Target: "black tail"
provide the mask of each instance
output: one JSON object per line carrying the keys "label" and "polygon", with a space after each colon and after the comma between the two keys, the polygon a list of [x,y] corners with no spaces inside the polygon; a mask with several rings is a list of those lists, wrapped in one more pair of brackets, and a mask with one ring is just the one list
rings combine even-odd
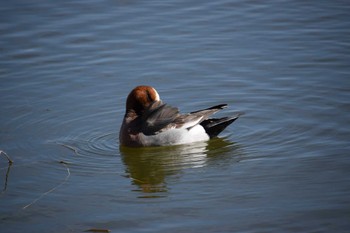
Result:
{"label": "black tail", "polygon": [[204,121],[200,123],[204,128],[206,132],[210,137],[211,138],[215,137],[223,131],[226,127],[232,123],[237,119],[238,119],[241,114],[237,114],[237,115],[233,117],[215,118],[204,120]]}

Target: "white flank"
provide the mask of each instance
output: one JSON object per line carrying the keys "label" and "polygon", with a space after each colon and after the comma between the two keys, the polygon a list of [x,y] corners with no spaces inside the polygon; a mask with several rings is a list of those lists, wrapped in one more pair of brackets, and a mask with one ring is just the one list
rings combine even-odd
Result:
{"label": "white flank", "polygon": [[185,123],[181,128],[186,129],[196,126],[201,120],[203,117],[200,117],[196,120],[190,121]]}

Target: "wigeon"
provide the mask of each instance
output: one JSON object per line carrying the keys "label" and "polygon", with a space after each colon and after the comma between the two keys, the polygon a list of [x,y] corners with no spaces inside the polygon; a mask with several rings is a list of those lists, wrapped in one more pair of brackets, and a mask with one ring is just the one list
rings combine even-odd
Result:
{"label": "wigeon", "polygon": [[240,116],[240,114],[231,117],[215,118],[208,118],[213,114],[227,106],[226,104],[217,105],[206,109],[184,114],[180,114],[178,108],[172,107],[162,102],[156,90],[150,86],[138,86],[129,93],[126,102],[126,112],[121,126],[119,135],[120,145],[131,147],[156,146],[176,145],[208,140],[215,137]]}

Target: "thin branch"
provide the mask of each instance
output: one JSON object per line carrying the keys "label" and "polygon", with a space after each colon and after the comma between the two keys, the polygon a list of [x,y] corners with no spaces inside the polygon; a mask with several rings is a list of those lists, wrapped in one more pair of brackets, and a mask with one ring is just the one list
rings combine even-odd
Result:
{"label": "thin branch", "polygon": [[10,158],[4,151],[0,150],[0,154],[3,154],[7,159],[10,165],[14,162],[10,159]]}
{"label": "thin branch", "polygon": [[56,143],[64,147],[73,151],[74,151],[75,154],[78,155],[78,149],[72,146],[57,142]]}
{"label": "thin branch", "polygon": [[1,194],[5,192],[7,188],[8,180],[8,178],[11,166],[12,166],[12,163],[9,163],[5,177],[5,182],[4,187],[1,193]]}
{"label": "thin branch", "polygon": [[93,228],[85,231],[86,232],[94,232],[99,233],[97,232],[104,233],[108,233],[112,231],[108,229],[101,229]]}
{"label": "thin branch", "polygon": [[67,171],[67,175],[65,179],[59,184],[53,188],[42,194],[37,198],[27,205],[22,208],[22,209],[26,209],[37,202],[38,201],[46,195],[54,191],[65,183],[66,183],[70,176],[70,171],[68,165],[67,167],[68,163],[67,162],[61,161],[59,162],[62,164],[66,167]]}

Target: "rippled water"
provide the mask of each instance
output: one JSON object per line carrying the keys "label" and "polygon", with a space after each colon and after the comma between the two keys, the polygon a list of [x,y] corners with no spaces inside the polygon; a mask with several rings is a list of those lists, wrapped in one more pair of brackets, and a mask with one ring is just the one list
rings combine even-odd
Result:
{"label": "rippled water", "polygon": [[[9,166],[6,157],[0,154],[0,174],[2,189],[0,196],[0,230],[6,232],[82,232],[91,229],[109,230],[117,232],[347,232],[350,227],[350,143],[349,113],[350,107],[350,5],[345,1],[236,1],[222,0],[209,2],[187,1],[20,1],[0,2],[0,106],[0,148],[15,162]],[[135,85],[147,84],[155,87],[164,101],[187,112],[226,102],[230,107],[218,115],[228,115],[241,110],[246,113],[216,139],[206,142],[163,148],[119,149],[118,132],[123,115],[126,95]]]}

